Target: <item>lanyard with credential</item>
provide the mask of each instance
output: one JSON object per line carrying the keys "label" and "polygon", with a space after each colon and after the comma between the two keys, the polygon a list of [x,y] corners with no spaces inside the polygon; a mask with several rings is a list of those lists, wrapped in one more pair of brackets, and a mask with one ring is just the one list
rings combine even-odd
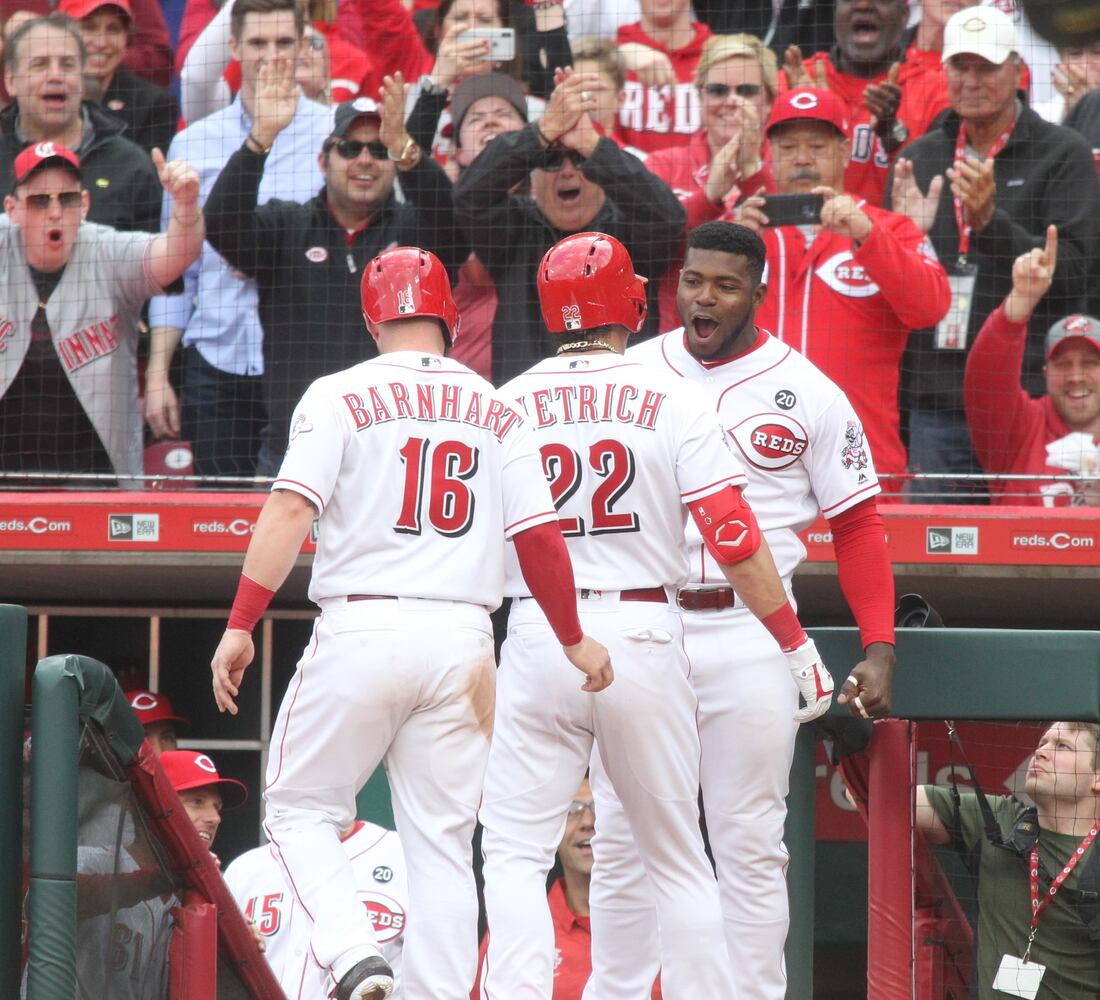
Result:
{"label": "lanyard with credential", "polygon": [[[959,259],[960,265],[965,266],[970,243],[972,228],[965,220],[961,200],[958,195],[953,194],[953,203],[955,218],[959,235]],[[994,143],[987,154],[989,159],[994,159],[1005,146],[1016,122],[1012,122]],[[965,122],[960,124],[955,146],[954,160],[956,164],[963,159],[967,146],[965,130]]]}
{"label": "lanyard with credential", "polygon": [[1026,964],[1030,958],[1030,948],[1035,937],[1040,918],[1078,862],[1100,831],[1100,826],[1094,826],[1085,836],[1060,872],[1053,880],[1045,895],[1040,896],[1039,872],[1039,852],[1038,841],[1033,845],[1030,856],[1029,874],[1031,907],[1031,917],[1030,932],[1023,960]]}

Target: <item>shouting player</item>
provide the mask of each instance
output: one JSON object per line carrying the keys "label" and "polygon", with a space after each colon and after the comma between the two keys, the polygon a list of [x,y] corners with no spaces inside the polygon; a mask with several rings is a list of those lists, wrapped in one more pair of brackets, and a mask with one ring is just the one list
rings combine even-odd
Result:
{"label": "shouting player", "polygon": [[587,676],[585,691],[599,691],[612,681],[607,650],[583,634],[578,618],[572,569],[527,423],[512,403],[476,374],[443,354],[458,333],[458,316],[445,270],[437,257],[417,248],[398,246],[371,260],[361,280],[364,316],[381,356],[313,382],[295,410],[287,453],[251,538],[232,614],[211,665],[218,708],[233,712],[243,673],[255,653],[250,633],[296,559],[316,515],[320,533],[308,595],[322,611],[281,706],[272,736],[266,791],[266,832],[302,907],[314,922],[310,948],[336,982],[335,1000],[380,1000],[392,994],[393,973],[382,957],[339,836],[355,819],[355,794],[381,761],[386,761],[398,831],[409,860],[409,907],[418,917],[406,934],[403,959],[404,993],[410,997],[464,1000],[476,973],[477,902],[470,845],[493,724],[495,668],[489,613],[503,600],[505,538],[510,538],[567,659]]}
{"label": "shouting player", "polygon": [[[676,297],[683,328],[632,349],[627,358],[697,384],[689,387],[710,403],[741,457],[748,479],[747,491],[787,589],[806,551],[796,534],[823,512],[833,535],[840,584],[859,626],[866,658],[853,668],[837,699],[863,718],[888,712],[894,659],[894,590],[882,521],[873,498],[880,490],[860,423],[844,394],[801,355],[754,325],[754,313],[764,296],[765,247],[758,235],[744,226],[715,221],[692,231]],[[692,683],[698,698],[703,800],[710,842],[717,865],[728,946],[740,998],[779,1000],[785,996],[784,944],[789,923],[783,836],[789,775],[797,727],[792,720],[797,696],[781,668],[785,661],[739,589],[728,588],[706,540],[689,524],[691,579],[677,594]],[[627,821],[599,767],[594,765],[592,782],[600,812],[591,900],[595,973],[585,1000],[644,997],[657,967],[655,899],[643,873],[644,844],[633,847]]]}
{"label": "shouting player", "polygon": [[[639,331],[646,314],[645,286],[622,243],[599,232],[571,234],[548,251],[538,267],[537,282],[544,324],[562,341],[555,354],[504,386],[502,392],[520,402],[539,447],[575,570],[583,627],[611,649],[617,682],[595,700],[576,691],[549,624],[513,564],[506,587],[513,600],[498,680],[497,720],[480,812],[489,931],[488,957],[480,985],[485,1000],[550,998],[553,986],[553,930],[543,888],[567,810],[596,745],[630,821],[656,894],[661,946],[650,957],[661,960],[664,992],[674,996],[724,998],[735,996],[716,883],[703,847],[698,814],[699,741],[681,625],[671,598],[689,571],[684,529],[688,509],[720,570],[773,634],[784,685],[806,697],[805,719],[827,710],[833,683],[795,615],[742,490],[746,480],[709,405],[683,381],[622,357],[629,336]],[[649,996],[653,973],[640,996]]]}

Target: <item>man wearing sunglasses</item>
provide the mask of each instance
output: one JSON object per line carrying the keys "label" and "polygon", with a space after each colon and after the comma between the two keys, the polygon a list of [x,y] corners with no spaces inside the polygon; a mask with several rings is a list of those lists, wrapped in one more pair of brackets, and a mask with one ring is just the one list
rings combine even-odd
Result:
{"label": "man wearing sunglasses", "polygon": [[[628,247],[638,272],[654,283],[667,269],[683,233],[685,213],[672,191],[636,158],[596,131],[591,117],[598,104],[593,92],[599,81],[595,74],[563,72],[540,121],[493,139],[461,175],[454,192],[456,217],[496,283],[499,302],[493,326],[492,379],[498,385],[530,367],[552,350],[553,343],[545,331],[531,275],[545,251],[568,234],[593,228],[616,238]],[[513,190],[529,178],[530,194]]]}
{"label": "man wearing sunglasses", "polygon": [[4,199],[5,218],[0,221],[0,285],[4,290],[0,326],[0,469],[40,474],[87,473],[137,477],[142,471],[141,419],[137,396],[137,341],[139,312],[145,300],[175,280],[198,255],[203,241],[203,219],[198,204],[198,177],[187,163],[167,163],[157,150],[154,159],[164,189],[176,203],[165,234],[125,233],[85,221],[91,199],[82,184],[82,166],[76,154],[61,145],[45,142],[29,146],[15,159],[13,192]]}
{"label": "man wearing sunglasses", "polygon": [[[375,255],[394,244],[427,246],[453,274],[469,252],[454,224],[450,180],[431,156],[424,156],[404,128],[403,79],[386,77],[382,105],[363,97],[336,107],[333,128],[321,146],[318,161],[325,185],[317,195],[303,203],[280,200],[257,206],[268,150],[292,119],[296,100],[291,68],[272,66],[261,71],[253,130],[222,171],[207,200],[208,240],[232,267],[256,281],[263,329],[263,397],[268,414],[257,473],[273,476],[285,453],[293,409],[304,390],[317,378],[361,362],[374,354],[374,346],[363,334],[359,286],[362,268]],[[399,176],[405,200],[399,203],[393,189]]]}

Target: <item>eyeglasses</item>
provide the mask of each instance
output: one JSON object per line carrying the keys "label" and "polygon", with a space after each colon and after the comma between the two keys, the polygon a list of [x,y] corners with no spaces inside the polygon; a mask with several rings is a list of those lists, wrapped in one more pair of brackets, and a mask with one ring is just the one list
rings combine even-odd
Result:
{"label": "eyeglasses", "polygon": [[574,800],[569,807],[568,814],[569,817],[574,817],[579,815],[587,809],[595,815],[595,801],[580,801]]}
{"label": "eyeglasses", "polygon": [[43,193],[29,194],[22,196],[29,207],[42,211],[48,210],[54,198],[58,201],[62,209],[72,209],[81,206],[82,195],[81,191],[67,191],[56,193]]}
{"label": "eyeglasses", "polygon": [[342,139],[338,141],[330,141],[326,143],[326,150],[335,149],[342,159],[353,160],[359,157],[365,148],[371,157],[376,160],[388,160],[388,150],[385,144],[377,139],[366,142],[349,139]]}
{"label": "eyeglasses", "polygon": [[561,171],[567,159],[577,169],[585,162],[585,158],[571,150],[551,149],[546,151],[542,169],[549,172]]}
{"label": "eyeglasses", "polygon": [[748,83],[742,83],[732,87],[726,83],[714,82],[705,85],[703,89],[706,96],[716,100],[724,100],[728,98],[731,92],[742,98],[750,98],[758,96],[763,89],[763,85]]}

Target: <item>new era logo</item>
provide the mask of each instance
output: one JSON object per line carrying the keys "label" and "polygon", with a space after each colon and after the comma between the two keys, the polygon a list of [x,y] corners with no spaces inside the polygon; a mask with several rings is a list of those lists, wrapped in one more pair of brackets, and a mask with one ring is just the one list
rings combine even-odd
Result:
{"label": "new era logo", "polygon": [[110,514],[108,518],[108,540],[114,542],[159,542],[159,514]]}
{"label": "new era logo", "polygon": [[979,532],[977,527],[928,527],[926,537],[926,550],[927,554],[977,555],[979,551]]}

